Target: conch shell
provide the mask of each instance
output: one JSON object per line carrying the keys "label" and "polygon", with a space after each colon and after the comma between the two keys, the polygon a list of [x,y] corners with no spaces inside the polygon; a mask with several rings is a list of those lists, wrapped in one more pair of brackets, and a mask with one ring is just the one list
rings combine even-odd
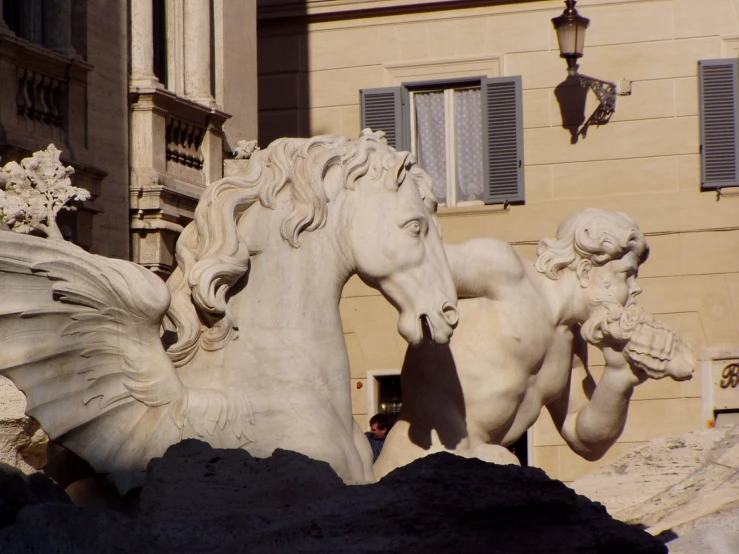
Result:
{"label": "conch shell", "polygon": [[646,373],[650,378],[659,379],[669,376],[675,380],[686,380],[691,378],[697,362],[695,355],[689,344],[684,341],[665,325],[657,321],[649,314],[642,312],[638,322],[633,329],[630,339],[623,348],[623,353],[633,367]]}

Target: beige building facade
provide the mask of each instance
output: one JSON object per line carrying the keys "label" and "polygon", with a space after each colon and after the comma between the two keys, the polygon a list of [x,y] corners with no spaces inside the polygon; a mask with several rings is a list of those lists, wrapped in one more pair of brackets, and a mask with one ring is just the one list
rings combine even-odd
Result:
{"label": "beige building facade", "polygon": [[[739,392],[728,368],[739,353],[739,189],[722,180],[720,190],[702,185],[701,110],[710,99],[710,90],[699,85],[699,61],[721,59],[735,65],[739,46],[739,3],[734,0],[584,0],[576,6],[590,21],[580,72],[612,82],[632,94],[618,97],[609,121],[585,125],[600,104],[595,94],[569,82],[551,22],[564,8],[563,1],[475,2],[348,0],[339,2],[262,0],[259,5],[259,135],[262,146],[277,137],[335,133],[356,136],[371,113],[363,113],[360,92],[396,86],[419,114],[423,94],[500,78],[521,80],[519,102],[523,177],[517,185],[523,201],[485,203],[483,199],[455,203],[452,192],[440,216],[446,242],[458,242],[483,235],[510,241],[523,256],[534,260],[538,239],[553,235],[564,216],[589,206],[626,212],[640,224],[653,251],[640,273],[643,306],[684,336],[702,357],[701,367],[692,382],[651,381],[635,389],[625,432],[604,461],[659,435],[676,434],[712,426],[718,411],[739,409]],[[351,358],[354,413],[362,425],[382,406],[377,394],[385,378],[399,373],[406,346],[395,331],[395,311],[382,297],[355,279],[346,286],[341,309]],[[544,413],[528,436],[529,463],[544,468],[550,476],[569,482],[596,466],[573,455]],[[422,123],[412,120],[397,127],[413,149],[420,149]],[[736,73],[730,74],[725,100],[736,110]],[[590,366],[596,378],[604,363],[596,350],[591,351]],[[454,103],[443,106],[449,116]]]}

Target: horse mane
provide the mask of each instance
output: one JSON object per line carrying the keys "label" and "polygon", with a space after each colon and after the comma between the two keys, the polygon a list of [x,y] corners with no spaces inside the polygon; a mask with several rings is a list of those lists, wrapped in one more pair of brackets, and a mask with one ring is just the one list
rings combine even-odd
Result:
{"label": "horse mane", "polygon": [[321,228],[326,222],[329,198],[324,187],[324,181],[330,169],[337,166],[341,168],[340,180],[344,188],[353,190],[357,180],[366,175],[376,182],[397,161],[399,154],[387,144],[383,133],[365,129],[357,139],[333,135],[323,135],[308,139],[284,138],[272,142],[266,149],[256,152],[249,161],[245,173],[239,177],[228,177],[212,183],[205,190],[196,208],[194,220],[185,228],[176,245],[177,267],[167,282],[172,297],[167,319],[176,329],[177,340],[166,352],[177,367],[188,363],[199,349],[214,351],[223,347],[236,328],[234,316],[229,312],[228,295],[232,287],[250,270],[250,250],[236,229],[240,218],[249,207],[258,201],[265,207],[275,209],[279,192],[289,191],[294,209],[281,223],[280,234],[293,248],[298,248],[300,233]]}

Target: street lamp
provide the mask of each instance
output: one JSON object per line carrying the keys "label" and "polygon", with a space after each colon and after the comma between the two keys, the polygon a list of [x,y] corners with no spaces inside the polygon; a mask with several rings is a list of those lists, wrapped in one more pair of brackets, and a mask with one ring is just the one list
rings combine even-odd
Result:
{"label": "street lamp", "polygon": [[576,61],[583,56],[586,30],[589,26],[590,20],[580,15],[575,7],[576,0],[565,0],[566,7],[561,15],[551,19],[557,34],[560,53],[560,57],[566,59],[568,68],[568,75],[578,79],[582,87],[592,89],[599,99],[602,115],[608,118],[615,110],[616,96],[631,95],[630,90],[626,92],[617,92],[615,83],[583,75],[578,73],[579,66]]}
{"label": "street lamp", "polygon": [[568,69],[568,74],[573,76],[577,74],[578,67],[577,59],[582,57],[584,47],[586,30],[590,24],[590,20],[580,15],[575,8],[576,0],[566,0],[566,8],[561,15],[552,19],[552,22],[557,33],[560,53],[560,57],[567,59]]}

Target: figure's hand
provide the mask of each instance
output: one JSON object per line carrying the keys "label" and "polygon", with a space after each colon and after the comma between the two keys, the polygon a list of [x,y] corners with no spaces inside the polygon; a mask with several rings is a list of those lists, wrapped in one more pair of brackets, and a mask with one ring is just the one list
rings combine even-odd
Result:
{"label": "figure's hand", "polygon": [[623,349],[623,345],[619,346],[615,346],[603,347],[602,350],[606,364],[605,371],[610,373],[612,379],[614,379],[622,385],[624,389],[631,388],[646,381],[649,378],[646,372],[632,364]]}

